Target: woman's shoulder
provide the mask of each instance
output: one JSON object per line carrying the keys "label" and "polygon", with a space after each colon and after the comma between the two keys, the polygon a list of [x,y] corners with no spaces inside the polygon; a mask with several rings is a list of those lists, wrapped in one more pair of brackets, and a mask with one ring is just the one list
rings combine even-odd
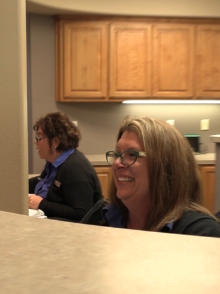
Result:
{"label": "woman's shoulder", "polygon": [[77,149],[75,149],[73,153],[70,154],[67,158],[64,163],[65,163],[66,166],[73,164],[86,165],[92,166],[92,165],[85,155],[83,155],[85,154]]}
{"label": "woman's shoulder", "polygon": [[102,211],[105,206],[108,205],[108,201],[107,200],[103,198],[104,199],[99,200],[90,210],[83,218],[80,223],[88,224],[93,225],[100,225],[100,222],[102,222]]}
{"label": "woman's shoulder", "polygon": [[185,211],[181,218],[175,222],[171,233],[184,234],[201,236],[220,237],[220,223],[217,221],[210,215],[198,211],[194,211],[190,210],[192,211]]}
{"label": "woman's shoulder", "polygon": [[91,167],[92,166],[89,162],[88,160],[83,153],[76,149],[75,148],[74,152],[69,155],[63,163],[59,166],[58,170],[61,171],[67,170],[71,169],[76,170],[80,168],[81,169],[84,167],[89,167],[87,168]]}

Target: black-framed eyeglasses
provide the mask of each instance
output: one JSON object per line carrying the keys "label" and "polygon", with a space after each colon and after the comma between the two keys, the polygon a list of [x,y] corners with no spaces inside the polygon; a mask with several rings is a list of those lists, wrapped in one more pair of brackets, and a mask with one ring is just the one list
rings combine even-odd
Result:
{"label": "black-framed eyeglasses", "polygon": [[36,136],[35,135],[35,140],[37,143],[41,141],[41,140],[45,138],[45,136],[40,137]]}
{"label": "black-framed eyeglasses", "polygon": [[144,151],[130,150],[125,150],[125,151],[121,153],[114,151],[110,151],[106,152],[106,158],[107,162],[109,165],[113,165],[114,162],[119,156],[121,160],[121,163],[127,166],[129,166],[135,163],[138,157],[146,157],[146,153]]}

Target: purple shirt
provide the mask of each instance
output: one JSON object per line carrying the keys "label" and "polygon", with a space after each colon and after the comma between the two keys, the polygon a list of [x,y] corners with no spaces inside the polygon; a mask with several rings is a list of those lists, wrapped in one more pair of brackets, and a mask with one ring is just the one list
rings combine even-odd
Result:
{"label": "purple shirt", "polygon": [[35,194],[42,197],[42,198],[46,198],[49,188],[57,173],[58,169],[58,168],[67,158],[67,157],[75,151],[75,149],[70,149],[68,150],[63,152],[53,163],[47,162],[45,168],[46,172],[46,176],[38,182],[36,186],[35,187]]}

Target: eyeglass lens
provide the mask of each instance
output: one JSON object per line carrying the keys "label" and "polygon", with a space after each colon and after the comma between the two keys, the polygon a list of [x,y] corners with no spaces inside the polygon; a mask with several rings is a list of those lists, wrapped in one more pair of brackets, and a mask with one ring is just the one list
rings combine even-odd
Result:
{"label": "eyeglass lens", "polygon": [[117,158],[120,157],[123,164],[128,166],[133,164],[136,160],[138,156],[138,152],[127,150],[129,151],[125,151],[122,153],[121,154],[113,151],[107,153],[107,161],[109,165],[112,165]]}
{"label": "eyeglass lens", "polygon": [[36,135],[35,140],[37,143],[43,139],[45,137],[37,137]]}

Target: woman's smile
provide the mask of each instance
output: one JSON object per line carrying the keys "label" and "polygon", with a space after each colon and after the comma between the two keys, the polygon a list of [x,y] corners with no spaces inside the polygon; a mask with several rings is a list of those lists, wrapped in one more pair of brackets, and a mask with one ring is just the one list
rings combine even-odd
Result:
{"label": "woman's smile", "polygon": [[121,177],[123,176],[117,178],[119,182],[130,182],[134,181],[134,178],[126,177]]}

